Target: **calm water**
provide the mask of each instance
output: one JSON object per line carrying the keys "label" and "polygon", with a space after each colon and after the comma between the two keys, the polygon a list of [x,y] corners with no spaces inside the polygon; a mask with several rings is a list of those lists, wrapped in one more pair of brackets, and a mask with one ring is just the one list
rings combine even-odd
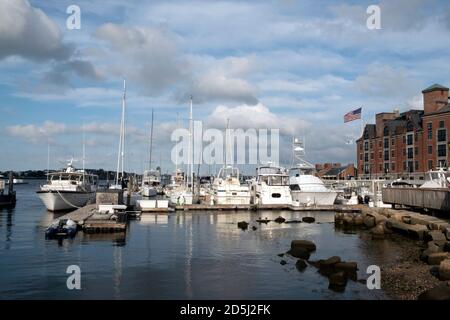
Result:
{"label": "calm water", "polygon": [[[47,212],[35,194],[39,183],[35,181],[28,185],[16,186],[18,201],[16,209],[0,211],[0,299],[241,299],[385,299],[383,291],[369,291],[364,284],[350,281],[344,293],[337,293],[328,289],[328,280],[310,266],[301,274],[294,268],[295,260],[287,257],[288,264],[282,267],[278,254],[288,250],[292,239],[308,239],[314,241],[318,248],[312,259],[326,258],[336,254],[347,260],[358,261],[360,278],[366,278],[365,272],[367,265],[376,264],[381,266],[394,258],[407,242],[377,241],[365,241],[357,234],[346,234],[333,228],[333,213],[311,213],[321,224],[277,224],[259,225],[254,222],[259,216],[274,218],[281,215],[288,219],[295,219],[308,214],[292,212],[236,213],[214,212],[180,213],[169,215],[146,215],[139,221],[131,221],[126,234],[87,235],[80,231],[73,240],[45,240],[44,229],[56,215]],[[68,290],[66,286],[66,268],[70,265],[79,265],[82,273],[81,284],[82,290]],[[251,221],[258,226],[258,230],[241,231],[235,224],[241,220]]]}

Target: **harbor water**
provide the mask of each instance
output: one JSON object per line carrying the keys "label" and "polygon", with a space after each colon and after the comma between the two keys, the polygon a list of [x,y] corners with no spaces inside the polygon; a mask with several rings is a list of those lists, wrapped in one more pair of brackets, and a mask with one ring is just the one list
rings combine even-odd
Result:
{"label": "harbor water", "polygon": [[[395,258],[404,246],[413,245],[408,240],[397,242],[387,240],[375,241],[366,241],[361,233],[346,233],[334,227],[334,214],[330,212],[293,212],[289,211],[239,212],[179,212],[166,215],[146,214],[139,220],[131,220],[126,233],[110,234],[84,234],[80,231],[74,239],[45,240],[44,230],[57,215],[46,211],[35,192],[39,185],[40,181],[32,181],[28,184],[16,186],[18,202],[14,209],[1,209],[0,214],[0,299],[383,299],[387,298],[383,290],[369,290],[364,283],[349,281],[345,292],[335,292],[329,289],[327,278],[319,274],[314,266],[308,266],[305,271],[299,272],[295,267],[296,259],[285,256],[281,258],[277,255],[289,250],[291,239],[305,239],[315,241],[318,250],[310,256],[312,260],[338,255],[344,260],[358,262],[358,277],[363,280],[369,276],[365,273],[367,266],[376,264],[381,267]],[[280,215],[289,220],[298,219],[306,215],[315,217],[317,223],[280,224],[276,223],[258,224],[255,220],[261,217],[273,219]],[[69,265],[78,265],[81,271],[81,290],[68,290],[66,283],[69,276],[66,272]],[[237,221],[250,221],[249,229],[244,231],[237,228]],[[287,265],[280,265],[280,259],[286,259]]]}

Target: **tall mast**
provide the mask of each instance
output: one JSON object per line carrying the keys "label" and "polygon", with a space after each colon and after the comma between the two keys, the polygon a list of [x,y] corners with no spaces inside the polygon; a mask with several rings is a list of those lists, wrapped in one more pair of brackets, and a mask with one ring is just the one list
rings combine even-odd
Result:
{"label": "tall mast", "polygon": [[126,82],[125,79],[123,83],[124,87],[122,103],[122,107],[121,120],[120,126],[119,145],[118,150],[117,165],[115,183],[117,186],[119,183],[119,176],[121,171],[122,173],[122,179],[123,177],[123,160],[124,154],[123,150],[124,140],[124,124],[125,102]]}
{"label": "tall mast", "polygon": [[126,98],[126,80],[124,80],[124,88],[122,106],[122,119],[123,117],[122,124],[122,139],[121,158],[121,168],[122,180],[124,177],[124,158],[125,152],[124,154],[125,142],[125,118]]}
{"label": "tall mast", "polygon": [[193,122],[193,117],[193,101],[192,94],[190,97],[190,102],[189,121],[189,149],[188,156],[189,154],[189,159],[188,163],[190,164],[190,171],[189,173],[192,186],[193,189],[193,183],[194,185],[193,177],[194,173],[193,154]]}
{"label": "tall mast", "polygon": [[49,179],[49,172],[50,168],[49,170],[50,162],[50,144],[49,139],[48,137],[47,146],[47,182]]}
{"label": "tall mast", "polygon": [[150,142],[150,153],[149,166],[149,170],[151,170],[152,166],[152,152],[153,136],[153,131],[154,111],[152,108],[152,118],[151,125]]}
{"label": "tall mast", "polygon": [[85,135],[84,124],[83,126],[83,142],[82,157],[83,157],[82,162],[83,178],[83,182],[85,179]]}
{"label": "tall mast", "polygon": [[[178,142],[176,145],[176,153],[175,170],[175,176],[178,170],[178,154],[179,150],[178,149]],[[179,127],[179,114],[177,111],[177,130]]]}

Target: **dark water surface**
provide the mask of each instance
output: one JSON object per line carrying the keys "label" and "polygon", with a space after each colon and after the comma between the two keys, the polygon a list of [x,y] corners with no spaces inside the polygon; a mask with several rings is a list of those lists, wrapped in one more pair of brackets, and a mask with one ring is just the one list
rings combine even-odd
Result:
{"label": "dark water surface", "polygon": [[[57,215],[47,212],[35,193],[40,182],[34,181],[27,185],[16,186],[18,203],[15,209],[0,211],[0,299],[242,299],[381,299],[386,298],[382,290],[368,290],[366,286],[358,282],[349,281],[345,292],[339,293],[328,290],[328,279],[322,276],[311,266],[301,273],[295,269],[295,259],[286,257],[287,265],[281,266],[278,254],[288,250],[292,239],[308,239],[317,243],[317,250],[310,259],[317,259],[338,255],[348,261],[357,261],[359,267],[358,278],[367,278],[365,271],[368,265],[375,264],[380,266],[394,259],[408,242],[368,241],[361,239],[361,234],[346,234],[333,228],[333,213],[266,212],[194,212],[165,215],[144,215],[140,221],[131,221],[126,234],[87,235],[80,232],[72,240],[45,240],[44,233],[46,227]],[[306,215],[314,216],[321,223],[309,224],[275,224],[260,225],[255,222],[260,216],[274,218],[280,215],[288,219],[297,219]],[[69,265],[78,265],[81,269],[81,290],[68,290],[66,286],[67,277],[66,270]],[[237,221],[250,221],[259,228],[255,231],[243,231],[237,228]]]}

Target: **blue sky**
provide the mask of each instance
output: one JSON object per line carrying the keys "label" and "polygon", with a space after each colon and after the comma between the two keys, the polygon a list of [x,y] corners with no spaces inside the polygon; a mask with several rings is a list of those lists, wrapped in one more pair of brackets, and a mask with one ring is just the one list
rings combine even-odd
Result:
{"label": "blue sky", "polygon": [[[127,170],[141,171],[146,167],[151,109],[155,109],[155,138],[153,162],[162,165],[164,172],[174,169],[170,159],[170,134],[176,126],[177,112],[186,124],[188,95],[194,95],[194,116],[208,127],[223,128],[228,117],[234,128],[280,128],[282,136],[281,163],[290,164],[290,136],[306,136],[307,158],[312,162],[355,162],[355,146],[345,142],[359,133],[360,122],[343,125],[342,116],[349,111],[363,105],[364,121],[372,122],[376,112],[422,108],[421,90],[434,83],[449,86],[450,20],[450,4],[446,1],[431,0],[347,1],[121,1],[1,0],[0,5],[0,141],[0,170],[45,169],[47,162],[47,142],[51,147],[51,167],[56,168],[69,157],[81,158],[83,130],[86,136],[87,167],[115,169],[121,101],[122,79],[127,78]],[[81,30],[66,29],[66,8],[74,3],[81,8]],[[366,28],[367,8],[371,3],[381,7],[381,31]]]}

